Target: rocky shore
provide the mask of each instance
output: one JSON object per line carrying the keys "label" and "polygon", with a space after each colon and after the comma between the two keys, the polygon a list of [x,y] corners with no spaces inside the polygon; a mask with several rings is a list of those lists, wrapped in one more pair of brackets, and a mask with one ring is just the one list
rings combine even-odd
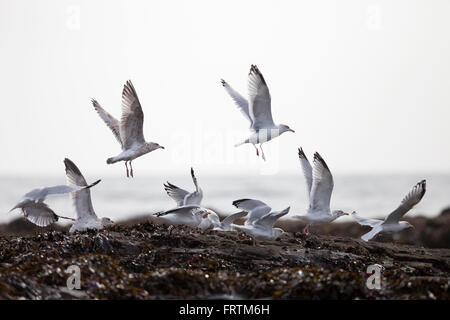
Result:
{"label": "rocky shore", "polygon": [[[233,232],[202,231],[186,227],[171,228],[154,222],[143,222],[138,224],[116,225],[101,231],[87,231],[70,235],[65,231],[50,231],[22,236],[14,235],[0,235],[0,299],[235,299],[403,299],[449,299],[450,249],[443,248],[439,249],[386,242],[364,242],[356,238],[328,235],[315,235],[305,236],[298,233],[287,233],[275,241],[263,241],[260,246],[252,246],[252,239],[244,234]],[[74,265],[81,269],[81,290],[69,290],[66,285],[69,275],[65,270]],[[380,289],[369,289],[365,283],[371,275],[366,272],[369,265],[381,265]]]}

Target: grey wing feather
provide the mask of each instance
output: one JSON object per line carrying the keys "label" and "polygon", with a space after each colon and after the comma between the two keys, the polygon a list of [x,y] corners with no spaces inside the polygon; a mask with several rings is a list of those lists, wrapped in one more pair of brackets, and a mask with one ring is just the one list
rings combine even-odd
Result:
{"label": "grey wing feather", "polygon": [[307,188],[308,199],[310,200],[311,198],[312,180],[313,181],[312,171],[312,167],[310,163],[302,149],[303,148],[299,148],[298,150],[298,154],[301,165],[306,182]]}
{"label": "grey wing feather", "polygon": [[251,127],[253,122],[250,116],[249,109],[248,101],[240,94],[229,85],[225,80],[221,79],[221,82],[223,86],[228,93],[231,97],[241,112],[249,121]]}
{"label": "grey wing feather", "polygon": [[27,220],[40,227],[45,227],[52,224],[58,220],[58,216],[44,203],[38,203],[32,206],[27,206],[22,209],[26,215]]}
{"label": "grey wing feather", "polygon": [[263,202],[259,200],[249,199],[241,199],[233,202],[232,204],[239,209],[249,212],[249,217],[246,221],[245,224],[247,225],[252,224],[257,220],[267,214],[271,212],[271,207],[268,206]]}
{"label": "grey wing feather", "polygon": [[274,127],[275,125],[273,121],[271,109],[271,98],[269,90],[263,76],[259,70],[256,65],[252,65],[249,74],[248,84],[249,98],[249,114],[252,120],[252,129],[257,130]]}
{"label": "grey wing feather", "polygon": [[[91,197],[90,188],[85,188],[81,190],[72,193],[73,204],[75,208],[77,215],[77,219],[89,217],[97,218],[96,214],[93,207]],[[71,160],[66,158],[64,161],[66,174],[68,181],[68,183],[75,186],[84,187],[88,186],[85,179],[78,168]]]}
{"label": "grey wing feather", "polygon": [[254,224],[258,224],[267,228],[273,228],[277,220],[288,213],[290,209],[290,207],[278,212],[272,212],[268,214],[265,215],[259,219],[254,222]]}
{"label": "grey wing feather", "polygon": [[119,121],[101,107],[101,105],[94,99],[91,100],[91,101],[93,105],[95,110],[96,110],[100,117],[110,129],[121,146],[123,145],[122,140],[120,134],[120,125]]}
{"label": "grey wing feather", "polygon": [[143,126],[144,116],[141,105],[138,98],[137,94],[131,81],[127,81],[123,88],[122,97],[122,115],[120,123],[120,136],[123,144],[123,148],[126,149],[130,148],[134,143],[145,143],[143,132]]}
{"label": "grey wing feather", "polygon": [[313,178],[311,193],[310,206],[311,210],[315,211],[330,212],[330,204],[331,196],[334,185],[333,178],[331,173],[327,165],[321,156],[316,152],[314,155],[313,165],[314,165],[312,174]]}
{"label": "grey wing feather", "polygon": [[391,213],[387,216],[384,222],[385,224],[396,223],[409,211],[418,203],[420,202],[424,195],[426,191],[426,181],[422,180],[414,186],[412,190],[405,196],[398,208]]}
{"label": "grey wing feather", "polygon": [[242,211],[230,215],[223,219],[221,223],[222,227],[225,229],[229,229],[231,224],[236,220],[244,217],[248,214],[247,213],[246,211]]}
{"label": "grey wing feather", "polygon": [[364,218],[357,215],[356,213],[352,213],[351,216],[356,220],[358,224],[368,226],[374,227],[382,222],[382,220],[372,219]]}
{"label": "grey wing feather", "polygon": [[164,184],[164,188],[168,195],[170,197],[176,202],[177,206],[183,206],[184,204],[184,200],[187,195],[189,195],[189,192],[174,185],[168,182]]}
{"label": "grey wing feather", "polygon": [[174,208],[166,211],[155,213],[155,216],[160,217],[170,214],[190,215],[192,215],[193,210],[201,208],[199,206],[191,205],[189,206],[183,206]]}

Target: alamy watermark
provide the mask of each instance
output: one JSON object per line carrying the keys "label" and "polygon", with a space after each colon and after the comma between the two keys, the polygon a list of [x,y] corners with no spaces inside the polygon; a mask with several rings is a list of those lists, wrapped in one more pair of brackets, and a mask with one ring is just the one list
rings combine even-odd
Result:
{"label": "alamy watermark", "polygon": [[378,264],[372,264],[367,267],[367,274],[372,274],[367,278],[366,283],[367,288],[371,290],[380,290],[381,288],[381,273],[384,267]]}
{"label": "alamy watermark", "polygon": [[66,273],[70,274],[66,282],[67,288],[70,290],[80,290],[81,288],[81,271],[79,266],[75,265],[70,265],[65,272]]}

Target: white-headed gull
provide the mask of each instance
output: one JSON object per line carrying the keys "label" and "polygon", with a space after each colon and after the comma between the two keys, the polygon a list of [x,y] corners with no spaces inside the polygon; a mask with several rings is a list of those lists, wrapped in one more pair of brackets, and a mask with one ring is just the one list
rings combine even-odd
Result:
{"label": "white-headed gull", "polygon": [[22,198],[10,211],[20,208],[24,214],[24,218],[41,227],[45,227],[57,221],[61,218],[73,220],[73,219],[55,214],[55,213],[44,201],[49,196],[63,195],[77,191],[90,188],[101,182],[99,180],[90,185],[76,186],[60,185],[35,189],[25,194]]}
{"label": "white-headed gull", "polygon": [[[134,176],[132,165],[133,160],[143,155],[160,148],[165,149],[157,143],[144,141],[143,129],[144,115],[137,94],[131,81],[127,81],[123,88],[122,97],[122,115],[120,122],[102,108],[96,100],[92,99],[93,106],[102,119],[111,130],[122,148],[122,152],[118,155],[107,159],[107,164],[112,164],[121,161],[125,161],[127,177]],[[127,162],[130,164],[130,174],[128,169]]]}
{"label": "white-headed gull", "polygon": [[189,192],[174,185],[168,182],[164,186],[167,193],[176,203],[178,207],[182,206],[191,205],[196,205],[200,206],[201,202],[203,198],[203,191],[198,185],[197,179],[194,173],[193,167],[191,169],[191,176],[196,189],[195,191]]}
{"label": "white-headed gull", "polygon": [[213,226],[213,230],[220,231],[233,231],[232,224],[234,224],[234,221],[241,218],[245,217],[248,213],[246,211],[242,211],[230,215],[226,217],[221,221],[217,214],[209,214],[207,217],[210,221]]}
{"label": "white-headed gull", "polygon": [[[84,188],[84,189],[72,193],[72,198],[77,217],[76,220],[69,230],[70,233],[88,229],[101,229],[114,223],[110,219],[106,217],[99,219],[94,211],[91,199],[91,194],[89,189]],[[70,160],[66,158],[64,161],[67,179],[69,184],[78,187],[87,186],[87,182],[76,165]]]}
{"label": "white-headed gull", "polygon": [[247,199],[241,199],[233,202],[232,204],[238,208],[249,213],[249,217],[246,221],[244,225],[240,225],[232,224],[231,227],[245,232],[252,236],[255,244],[257,239],[265,239],[274,240],[281,236],[284,232],[281,228],[273,228],[277,220],[288,213],[290,209],[290,207],[280,211],[272,211],[271,207],[259,200]]}
{"label": "white-headed gull", "polygon": [[282,124],[277,125],[273,122],[271,107],[271,98],[269,90],[264,78],[256,65],[251,65],[248,82],[248,101],[230,86],[227,82],[222,79],[221,81],[223,86],[229,94],[245,117],[250,121],[250,129],[254,132],[251,136],[243,142],[236,145],[237,146],[247,143],[251,143],[255,147],[257,156],[259,156],[259,152],[256,144],[260,145],[262,158],[265,160],[264,152],[262,148],[262,144],[288,131],[295,132],[289,126]]}
{"label": "white-headed gull", "polygon": [[410,192],[405,196],[398,207],[383,220],[373,219],[369,219],[358,216],[356,213],[352,213],[352,217],[361,225],[369,226],[373,229],[361,237],[362,240],[366,241],[370,240],[380,233],[393,233],[401,231],[405,229],[413,227],[409,222],[399,220],[418,203],[421,201],[426,191],[426,181],[422,180],[414,186]]}
{"label": "white-headed gull", "polygon": [[330,211],[330,202],[334,184],[332,175],[327,165],[321,156],[317,152],[314,154],[313,165],[315,167],[312,167],[302,149],[303,148],[298,148],[298,154],[306,181],[307,189],[309,200],[309,207],[305,215],[294,215],[293,217],[308,223],[302,232],[307,233],[309,226],[312,225],[329,223],[342,216],[349,215],[341,210]]}

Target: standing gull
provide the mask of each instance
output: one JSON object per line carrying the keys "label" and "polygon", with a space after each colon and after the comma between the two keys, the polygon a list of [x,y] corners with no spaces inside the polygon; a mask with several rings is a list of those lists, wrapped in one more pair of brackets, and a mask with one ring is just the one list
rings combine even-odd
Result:
{"label": "standing gull", "polygon": [[249,212],[249,216],[244,225],[240,225],[232,224],[231,227],[242,231],[251,235],[254,241],[253,244],[255,244],[257,239],[265,239],[274,240],[281,236],[284,232],[281,228],[274,228],[274,225],[277,220],[288,213],[290,209],[290,207],[280,211],[272,211],[271,207],[270,207],[262,201],[250,199],[241,199],[233,202],[232,204],[239,209]]}
{"label": "standing gull", "polygon": [[78,186],[59,185],[51,187],[46,187],[32,190],[23,196],[22,198],[10,211],[20,208],[24,214],[24,218],[41,227],[45,227],[56,222],[60,218],[73,220],[73,219],[57,215],[44,201],[48,196],[63,195],[85,189],[86,190],[99,183],[101,181],[99,180],[90,185]]}
{"label": "standing gull", "polygon": [[398,207],[383,220],[373,219],[369,219],[358,216],[356,213],[352,213],[352,217],[361,225],[369,226],[373,229],[361,237],[362,240],[366,241],[370,240],[380,233],[393,233],[401,231],[405,229],[413,227],[408,221],[398,221],[419,202],[420,202],[426,191],[426,181],[422,180],[414,186],[412,190],[405,196]]}
{"label": "standing gull", "polygon": [[309,200],[309,207],[305,215],[296,215],[292,217],[305,221],[307,224],[303,231],[306,234],[310,225],[322,224],[329,223],[342,216],[349,215],[341,210],[330,211],[330,205],[331,195],[333,190],[334,184],[332,175],[327,165],[321,156],[316,151],[313,162],[314,168],[312,167],[302,149],[303,148],[299,148],[298,153],[303,172],[306,180],[307,189]]}
{"label": "standing gull", "polygon": [[243,142],[236,145],[237,146],[247,143],[251,143],[255,147],[257,156],[259,156],[259,152],[256,144],[260,145],[262,159],[266,159],[262,148],[262,144],[274,138],[279,136],[283,133],[288,131],[295,132],[286,125],[282,124],[277,125],[273,122],[271,107],[271,96],[267,85],[261,73],[256,65],[251,65],[248,82],[248,101],[230,86],[227,82],[222,79],[222,85],[237,105],[240,110],[250,123],[250,129],[254,132],[251,136]]}
{"label": "standing gull", "polygon": [[[72,193],[72,198],[76,213],[77,219],[71,227],[69,231],[71,233],[75,231],[79,231],[89,229],[101,229],[106,226],[113,224],[113,222],[108,218],[98,218],[93,208],[90,191],[91,190],[85,188],[83,189]],[[76,187],[80,187],[87,186],[87,182],[76,165],[70,160],[66,158],[64,161],[66,174],[69,184],[70,184]]]}
{"label": "standing gull", "polygon": [[[111,130],[117,140],[121,145],[122,151],[119,155],[107,159],[107,164],[112,164],[121,161],[125,161],[126,171],[127,177],[134,177],[132,165],[133,160],[143,155],[160,148],[165,149],[157,143],[144,141],[143,128],[144,115],[137,94],[131,81],[127,81],[123,88],[122,97],[122,115],[120,122],[102,108],[96,100],[92,99],[93,106],[102,119]],[[127,162],[129,162],[131,171],[128,170]]]}

